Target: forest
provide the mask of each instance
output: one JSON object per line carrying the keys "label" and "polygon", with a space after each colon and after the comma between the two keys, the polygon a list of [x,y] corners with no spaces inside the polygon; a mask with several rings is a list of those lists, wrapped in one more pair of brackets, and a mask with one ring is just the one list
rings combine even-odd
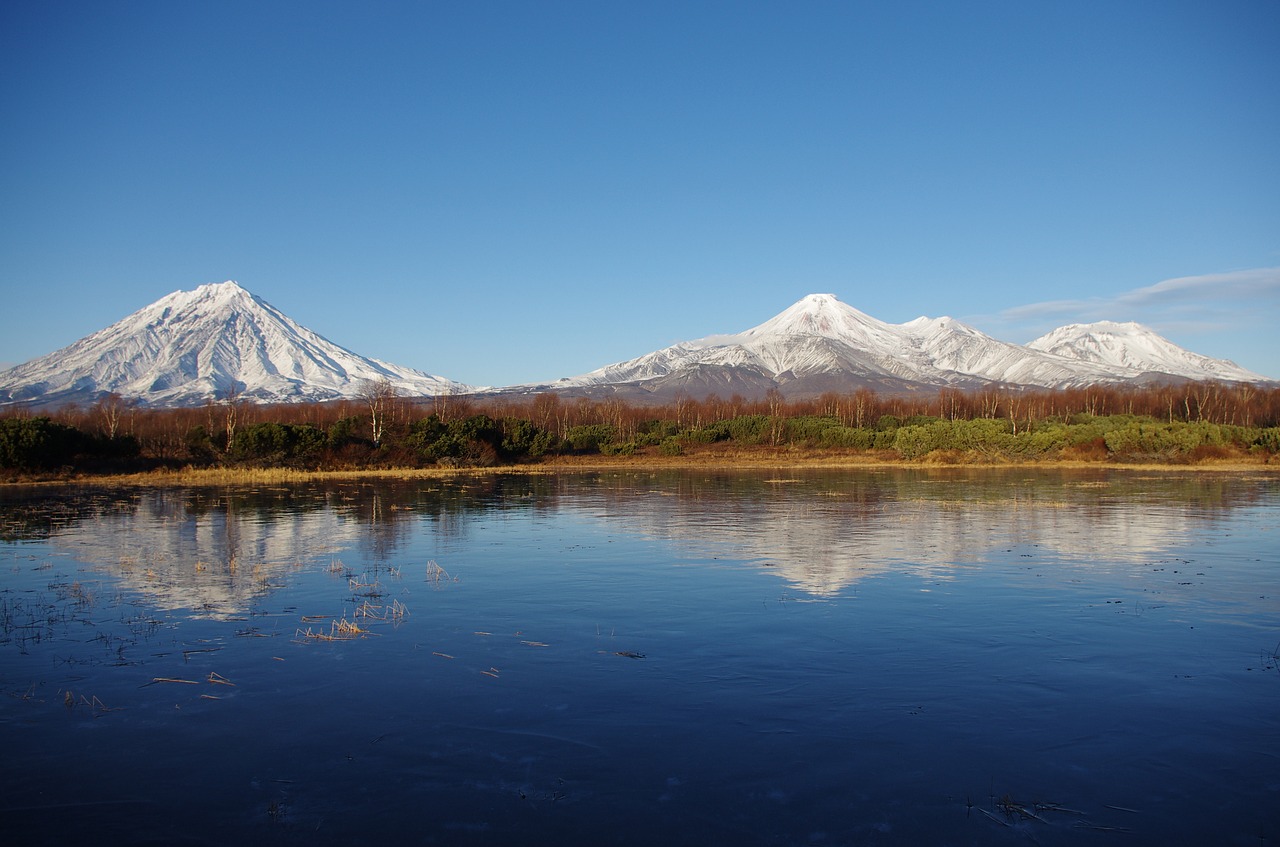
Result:
{"label": "forest", "polygon": [[1099,387],[1064,390],[942,390],[930,395],[880,395],[868,390],[791,401],[775,390],[760,399],[679,397],[664,405],[640,405],[613,399],[566,398],[550,392],[514,399],[455,395],[426,398],[402,398],[386,384],[370,385],[357,400],[307,404],[257,405],[233,398],[192,408],[147,408],[110,394],[89,407],[66,407],[51,413],[12,409],[0,415],[0,465],[9,480],[42,475],[98,474],[213,467],[245,467],[344,470],[439,467],[481,467],[544,462],[567,456],[653,456],[862,457],[879,461],[970,463],[1069,461],[1182,464],[1232,459],[1271,464],[1280,452],[1280,388],[1205,382],[1137,387]]}

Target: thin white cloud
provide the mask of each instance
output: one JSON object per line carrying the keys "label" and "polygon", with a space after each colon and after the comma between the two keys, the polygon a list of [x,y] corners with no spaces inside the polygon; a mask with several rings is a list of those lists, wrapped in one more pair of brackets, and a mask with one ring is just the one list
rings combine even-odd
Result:
{"label": "thin white cloud", "polygon": [[998,320],[1016,323],[1020,322],[1059,318],[1064,316],[1088,314],[1104,307],[1102,300],[1055,300],[1013,307],[1001,311],[998,316]]}
{"label": "thin white cloud", "polygon": [[1114,302],[1123,305],[1157,305],[1190,298],[1209,298],[1216,301],[1226,300],[1237,301],[1262,297],[1280,296],[1280,268],[1262,268],[1223,273],[1173,278],[1120,295]]}
{"label": "thin white cloud", "polygon": [[1228,359],[1260,374],[1280,374],[1280,348],[1275,341],[1275,327],[1280,326],[1280,268],[1270,267],[1174,278],[1106,297],[1048,300],[1009,308],[994,314],[968,317],[966,321],[1001,339],[1025,343],[1063,325],[1107,320],[1137,321],[1179,345],[1211,357]]}
{"label": "thin white cloud", "polygon": [[1199,329],[1209,331],[1223,327],[1225,318],[1247,316],[1259,317],[1274,308],[1270,302],[1280,299],[1280,268],[1272,267],[1174,278],[1112,296],[1083,299],[1045,301],[1009,308],[999,313],[998,320],[1011,324],[1039,323],[1044,321],[1089,322],[1100,320],[1134,320],[1147,324],[1177,325],[1188,330]]}

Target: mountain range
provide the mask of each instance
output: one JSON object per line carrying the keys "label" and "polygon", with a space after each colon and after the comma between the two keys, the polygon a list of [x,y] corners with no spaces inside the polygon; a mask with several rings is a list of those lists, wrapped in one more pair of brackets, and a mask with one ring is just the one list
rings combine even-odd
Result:
{"label": "mountain range", "polygon": [[114,324],[48,355],[0,373],[0,404],[58,405],[91,402],[109,392],[152,406],[189,406],[234,397],[257,402],[307,402],[359,397],[371,383],[387,382],[405,397],[448,394],[521,395],[542,392],[660,401],[682,394],[698,397],[711,393],[757,397],[774,388],[791,398],[866,388],[888,393],[942,388],[974,389],[993,386],[1056,388],[1194,380],[1260,383],[1273,381],[1231,363],[1187,351],[1137,323],[1104,322],[1065,326],[1024,345],[1000,341],[951,318],[919,318],[900,325],[882,322],[826,294],[810,294],[776,316],[744,332],[689,341],[560,381],[484,389],[357,355],[304,328],[233,281],[173,293]]}
{"label": "mountain range", "polygon": [[699,398],[707,393],[757,395],[776,387],[787,397],[815,396],[827,391],[845,392],[859,388],[896,392],[949,387],[968,390],[995,385],[1034,388],[1067,388],[1087,385],[1202,380],[1257,383],[1270,381],[1227,360],[1214,359],[1187,351],[1137,323],[1102,322],[1061,327],[1024,346],[1001,341],[949,317],[916,319],[903,324],[884,323],[826,294],[810,294],[770,320],[744,332],[689,341],[554,383],[510,389],[622,394],[633,399],[682,393]]}

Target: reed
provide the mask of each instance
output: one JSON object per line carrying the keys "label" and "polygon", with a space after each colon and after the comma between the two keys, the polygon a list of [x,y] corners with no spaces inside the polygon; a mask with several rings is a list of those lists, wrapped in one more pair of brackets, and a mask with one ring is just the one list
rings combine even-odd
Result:
{"label": "reed", "polygon": [[447,583],[455,583],[459,581],[457,577],[451,575],[434,560],[429,560],[426,566],[426,573],[425,580],[431,584],[434,589],[438,589]]}
{"label": "reed", "polygon": [[349,620],[344,616],[343,618],[331,620],[330,627],[328,632],[313,630],[310,626],[304,629],[298,628],[295,632],[295,641],[299,643],[345,641],[368,635],[376,634]]}

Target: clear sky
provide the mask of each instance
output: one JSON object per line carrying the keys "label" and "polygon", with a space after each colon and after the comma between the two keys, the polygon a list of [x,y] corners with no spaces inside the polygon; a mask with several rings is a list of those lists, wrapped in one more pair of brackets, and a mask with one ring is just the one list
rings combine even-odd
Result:
{"label": "clear sky", "polygon": [[176,290],[232,278],[306,326],[353,351],[476,385],[504,385],[572,376],[683,340],[751,328],[809,293],[828,293],[886,322],[950,315],[1001,339],[1023,343],[1061,324],[1107,319],[1142,321],[1182,346],[1280,379],[1280,6],[1275,0],[974,2],[610,2],[84,2],[12,0],[0,6],[0,361],[11,366],[73,342]]}

